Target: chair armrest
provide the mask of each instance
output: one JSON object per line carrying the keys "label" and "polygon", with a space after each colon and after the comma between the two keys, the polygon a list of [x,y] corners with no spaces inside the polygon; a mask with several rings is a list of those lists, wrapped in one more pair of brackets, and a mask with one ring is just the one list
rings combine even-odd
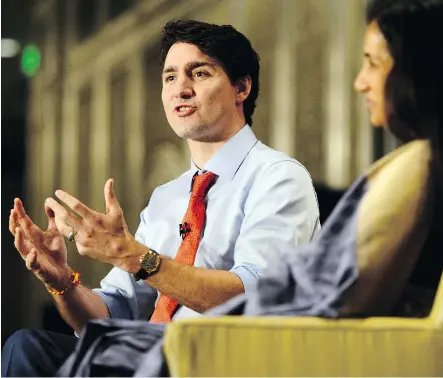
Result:
{"label": "chair armrest", "polygon": [[173,323],[168,327],[165,340],[165,353],[172,376],[378,376],[396,376],[401,375],[430,376],[443,375],[443,333],[441,329],[436,329],[428,319],[374,318],[358,320],[330,320],[308,317],[241,317],[228,316],[214,318],[206,317],[182,320]]}

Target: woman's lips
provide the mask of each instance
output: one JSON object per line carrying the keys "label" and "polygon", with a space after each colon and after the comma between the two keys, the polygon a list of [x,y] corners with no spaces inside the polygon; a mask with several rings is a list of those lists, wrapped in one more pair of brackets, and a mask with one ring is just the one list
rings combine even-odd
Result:
{"label": "woman's lips", "polygon": [[367,99],[366,102],[366,104],[368,108],[371,108],[375,106],[375,102],[371,100]]}

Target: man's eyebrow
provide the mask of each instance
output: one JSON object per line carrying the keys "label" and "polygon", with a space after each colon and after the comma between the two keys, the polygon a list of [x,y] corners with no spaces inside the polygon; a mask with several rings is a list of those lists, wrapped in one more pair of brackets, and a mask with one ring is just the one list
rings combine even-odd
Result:
{"label": "man's eyebrow", "polygon": [[[186,70],[191,70],[191,71],[197,68],[202,67],[209,66],[207,67],[215,68],[216,64],[210,62],[204,61],[191,61],[186,64]],[[169,73],[178,71],[178,67],[176,66],[167,66],[162,72],[163,75]]]}
{"label": "man's eyebrow", "polygon": [[193,70],[200,67],[208,66],[212,68],[216,68],[216,64],[210,62],[204,61],[192,61],[186,64],[186,68],[189,70]]}
{"label": "man's eyebrow", "polygon": [[177,72],[178,68],[175,66],[169,66],[163,70],[162,73],[163,74],[174,72]]}

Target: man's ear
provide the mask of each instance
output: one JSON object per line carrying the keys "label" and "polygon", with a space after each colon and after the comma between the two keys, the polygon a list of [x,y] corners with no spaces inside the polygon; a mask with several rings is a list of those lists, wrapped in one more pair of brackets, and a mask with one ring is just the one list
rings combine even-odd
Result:
{"label": "man's ear", "polygon": [[245,77],[241,79],[237,82],[235,86],[236,90],[236,104],[239,105],[239,104],[244,102],[248,97],[250,93],[252,85],[252,81],[250,76],[245,76]]}

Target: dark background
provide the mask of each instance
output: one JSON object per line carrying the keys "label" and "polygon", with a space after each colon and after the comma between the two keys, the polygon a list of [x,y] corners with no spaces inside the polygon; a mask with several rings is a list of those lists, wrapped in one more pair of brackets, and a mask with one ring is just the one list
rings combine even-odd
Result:
{"label": "dark background", "polygon": [[[2,325],[2,345],[6,336],[13,330],[21,327],[20,318],[16,315],[23,310],[19,301],[14,301],[15,296],[23,295],[23,288],[15,285],[11,287],[10,282],[16,283],[21,281],[16,279],[12,280],[14,276],[27,273],[23,263],[14,248],[13,239],[9,231],[8,224],[9,212],[12,207],[14,198],[19,197],[26,200],[26,194],[24,189],[25,159],[25,142],[26,122],[27,90],[28,80],[20,69],[20,54],[12,58],[1,58],[1,136],[2,142],[1,155],[1,168],[2,172],[1,183],[1,234],[2,238],[1,249],[1,277],[2,311],[1,317]],[[22,45],[26,44],[29,36],[29,12],[31,0],[4,0],[1,4],[2,9],[1,34],[2,38],[12,38],[18,40]]]}

